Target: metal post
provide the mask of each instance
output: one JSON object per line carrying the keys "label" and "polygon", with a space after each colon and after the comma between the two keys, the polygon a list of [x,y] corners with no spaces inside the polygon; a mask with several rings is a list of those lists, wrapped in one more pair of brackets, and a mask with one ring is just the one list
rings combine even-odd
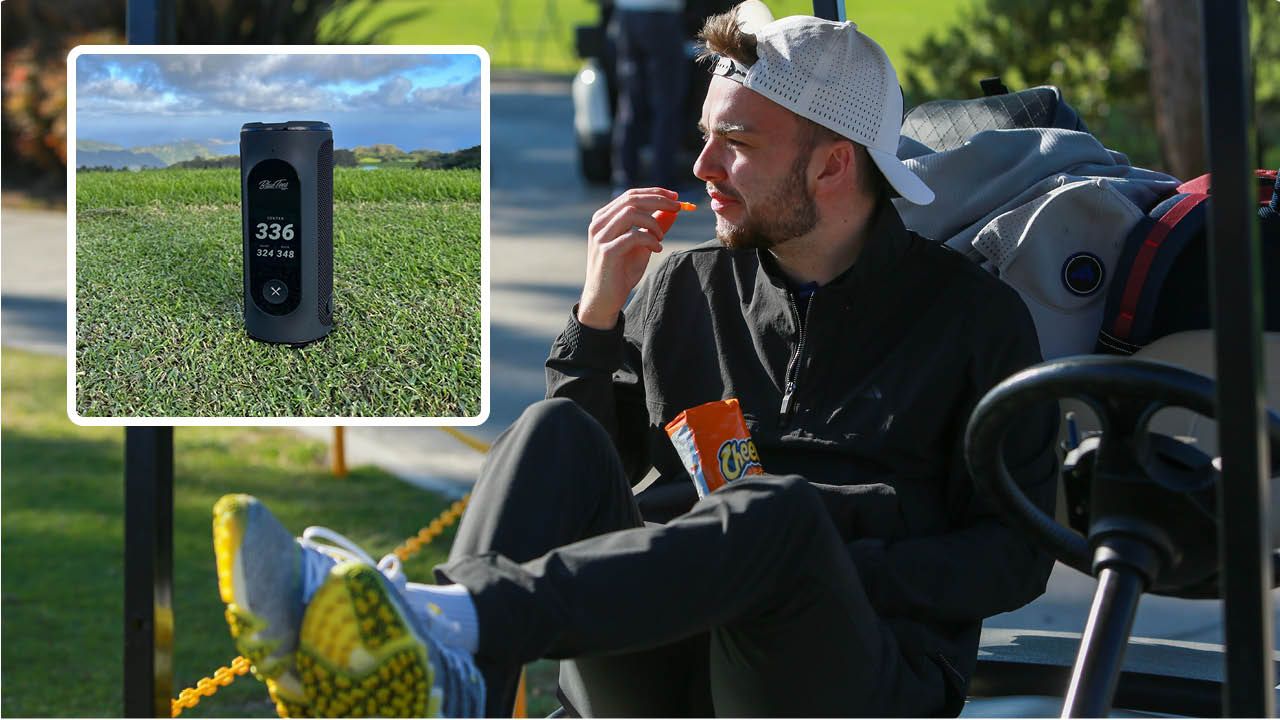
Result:
{"label": "metal post", "polygon": [[1122,565],[1118,568],[1106,567],[1099,572],[1098,584],[1085,628],[1062,711],[1062,718],[1091,717],[1106,717],[1110,711],[1130,632],[1144,586],[1143,578],[1136,570]]}
{"label": "metal post", "polygon": [[831,20],[843,20],[843,0],[813,0],[814,14],[815,17]]}
{"label": "metal post", "polygon": [[345,428],[342,426],[335,426],[333,433],[332,462],[331,470],[334,476],[340,478],[345,478],[348,473],[346,461],[345,444]]}
{"label": "metal post", "polygon": [[173,429],[169,427],[126,428],[125,461],[125,547],[124,716],[129,717],[169,717],[172,692],[172,652],[173,630],[172,596]]}
{"label": "metal post", "polygon": [[[169,717],[172,692],[172,651],[174,626],[172,608],[173,486],[173,427],[134,427],[125,429],[125,561],[124,716],[129,717]],[[127,41],[131,44],[170,44],[176,42],[175,0],[129,0],[127,4]]]}
{"label": "metal post", "polygon": [[1214,323],[1216,331],[1217,404],[1223,468],[1220,496],[1221,559],[1227,653],[1224,710],[1228,717],[1269,717],[1274,714],[1270,552],[1267,527],[1269,453],[1266,438],[1264,377],[1262,373],[1260,256],[1256,220],[1256,194],[1253,177],[1252,86],[1248,56],[1248,18],[1245,0],[1202,1],[1205,57],[1205,125],[1213,194],[1209,217]]}
{"label": "metal post", "polygon": [[127,7],[126,30],[128,44],[172,44],[176,42],[176,28],[173,0],[129,0]]}

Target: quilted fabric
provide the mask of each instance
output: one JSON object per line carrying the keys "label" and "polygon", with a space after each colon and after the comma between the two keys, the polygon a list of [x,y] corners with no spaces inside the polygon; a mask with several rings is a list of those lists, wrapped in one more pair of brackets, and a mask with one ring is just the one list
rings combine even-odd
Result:
{"label": "quilted fabric", "polygon": [[944,152],[960,146],[973,135],[984,130],[1049,127],[1088,131],[1072,109],[1062,101],[1057,87],[1041,86],[1007,94],[963,100],[940,100],[923,103],[910,111],[903,121],[902,134],[920,142],[937,152]]}

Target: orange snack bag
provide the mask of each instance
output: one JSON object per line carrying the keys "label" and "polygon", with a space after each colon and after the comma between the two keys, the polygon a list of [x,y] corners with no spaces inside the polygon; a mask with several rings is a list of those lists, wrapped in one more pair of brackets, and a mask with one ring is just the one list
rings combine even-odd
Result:
{"label": "orange snack bag", "polygon": [[737,398],[732,398],[703,404],[683,411],[666,425],[665,429],[690,475],[700,498],[724,485],[747,475],[764,474],[759,454],[747,428]]}

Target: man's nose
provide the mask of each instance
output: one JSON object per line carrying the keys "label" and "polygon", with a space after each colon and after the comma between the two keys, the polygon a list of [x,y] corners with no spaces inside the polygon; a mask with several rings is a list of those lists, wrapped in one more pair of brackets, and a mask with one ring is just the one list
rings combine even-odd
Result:
{"label": "man's nose", "polygon": [[723,164],[717,159],[714,138],[705,142],[703,147],[693,166],[694,175],[705,182],[713,182],[724,178]]}

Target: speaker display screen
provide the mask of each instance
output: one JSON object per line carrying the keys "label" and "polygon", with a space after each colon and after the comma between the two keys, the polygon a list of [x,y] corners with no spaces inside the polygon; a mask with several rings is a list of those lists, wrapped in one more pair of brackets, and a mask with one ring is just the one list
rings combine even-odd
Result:
{"label": "speaker display screen", "polygon": [[246,191],[248,206],[245,232],[248,251],[250,293],[258,307],[270,315],[284,315],[296,309],[301,298],[301,193],[297,173],[289,163],[279,159],[267,159],[255,165],[248,175]]}

